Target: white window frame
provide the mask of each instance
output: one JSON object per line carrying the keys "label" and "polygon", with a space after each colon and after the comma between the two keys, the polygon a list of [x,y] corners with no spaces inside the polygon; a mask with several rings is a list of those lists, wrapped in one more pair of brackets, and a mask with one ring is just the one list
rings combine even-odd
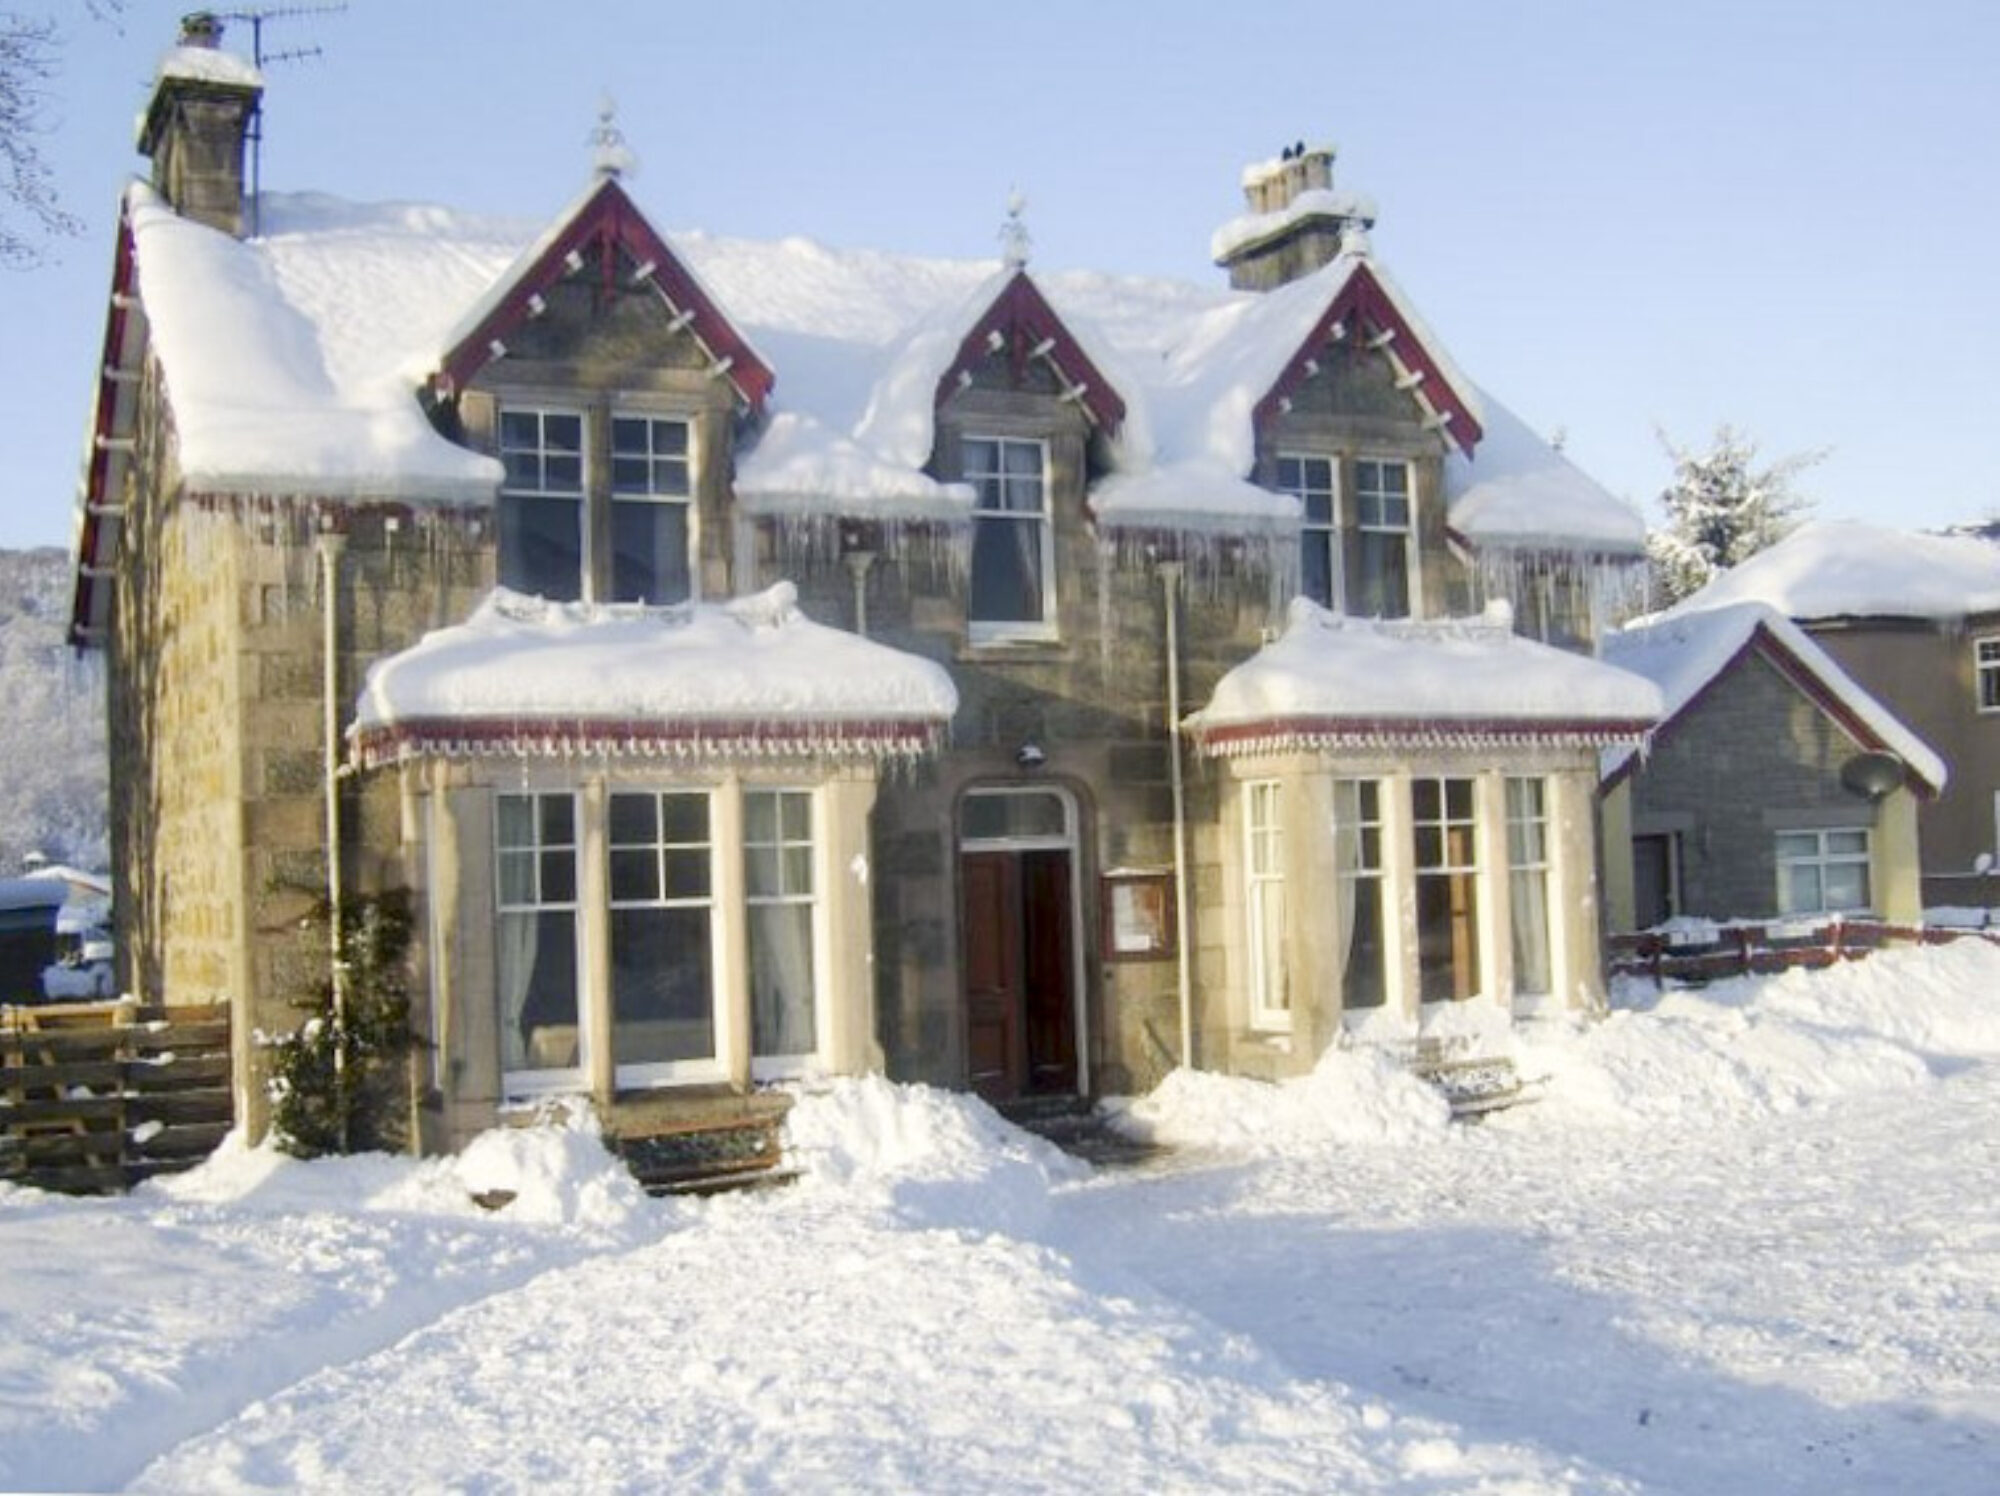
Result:
{"label": "white window frame", "polygon": [[[751,1037],[751,1074],[756,1081],[794,1078],[815,1069],[827,1051],[831,1018],[827,977],[829,961],[826,904],[822,892],[828,877],[820,796],[814,788],[791,785],[748,784],[742,787],[743,803],[742,854],[745,866],[743,901],[747,956],[746,987],[751,1005],[747,1031]],[[755,990],[748,985],[756,970],[756,932],[751,910],[771,906],[805,907],[808,911],[808,956],[811,966],[813,1047],[803,1052],[766,1054],[756,1050]],[[807,886],[803,891],[785,887],[770,895],[753,893],[749,868],[752,851],[776,850],[781,884],[787,882],[785,851],[803,849]],[[759,795],[778,799],[775,841],[752,840],[750,801]],[[785,836],[783,803],[787,796],[803,800],[808,823],[803,841]]]}
{"label": "white window frame", "polygon": [[[606,531],[612,551],[605,583],[612,600],[616,601],[616,524],[619,505],[676,506],[683,511],[686,552],[683,565],[688,585],[686,601],[699,600],[700,507],[695,501],[696,477],[699,471],[698,426],[689,416],[638,408],[613,407],[608,413],[604,430],[609,444],[604,492]],[[621,422],[644,422],[647,429],[647,488],[621,492],[617,475],[622,455],[625,461],[637,460],[631,454],[620,454],[617,447],[617,425]],[[682,433],[682,450],[678,457],[653,450],[655,428],[663,425],[678,426]],[[681,471],[680,489],[652,487],[660,463],[678,461]],[[589,586],[597,567],[586,565],[587,595],[594,596],[595,588]]]}
{"label": "white window frame", "polygon": [[[1417,999],[1424,1007],[1445,1001],[1470,1002],[1481,998],[1487,988],[1490,890],[1485,864],[1491,857],[1481,825],[1482,776],[1462,774],[1429,774],[1413,776],[1409,783],[1412,848],[1412,895],[1420,893],[1425,877],[1463,877],[1468,879],[1476,903],[1470,921],[1473,944],[1469,991],[1450,999],[1424,997],[1422,963],[1423,933],[1421,899],[1416,900],[1417,972]],[[1417,804],[1417,787],[1427,782],[1438,785],[1438,808],[1436,817],[1422,817]],[[1469,787],[1472,805],[1464,816],[1453,816],[1450,809],[1450,785],[1461,782]],[[1451,855],[1453,830],[1469,830],[1469,856],[1462,861]],[[1423,846],[1425,828],[1437,830],[1439,861],[1425,862]]]}
{"label": "white window frame", "polygon": [[[960,436],[960,478],[976,489],[972,521],[975,531],[980,524],[1031,524],[1036,525],[1041,586],[1042,615],[1041,619],[1007,620],[983,619],[972,616],[976,577],[967,576],[967,638],[974,645],[1054,641],[1058,636],[1058,604],[1050,445],[1047,440],[969,431]],[[979,502],[985,479],[997,479],[1004,487],[1007,482],[1006,452],[1009,447],[1030,447],[1038,451],[1040,504],[1036,511],[985,508]],[[975,442],[994,445],[996,469],[976,472],[967,465],[966,456]]]}
{"label": "white window frame", "polygon": [[[1365,539],[1369,534],[1398,536],[1403,543],[1407,612],[1404,616],[1414,620],[1424,617],[1421,583],[1421,563],[1417,535],[1418,502],[1415,464],[1405,458],[1363,454],[1350,459],[1353,470],[1351,499],[1357,535]],[[1402,470],[1405,486],[1400,497],[1406,510],[1401,525],[1369,519],[1369,499],[1384,501],[1394,497],[1385,487],[1367,485],[1363,480],[1363,468],[1369,466],[1384,469],[1393,467]]]}
{"label": "white window frame", "polygon": [[[606,1041],[611,1045],[615,1082],[621,1086],[698,1083],[725,1079],[732,1021],[726,949],[726,920],[720,864],[724,852],[718,830],[722,827],[720,791],[711,786],[688,784],[608,785],[604,800],[602,904],[586,912],[602,930],[606,953],[604,968],[608,981],[613,958],[612,914],[622,909],[705,909],[709,941],[709,1005],[712,1040],[709,1055],[670,1060],[625,1061],[616,1052],[617,1021],[614,1013]],[[652,797],[656,802],[670,796],[700,797],[705,801],[706,843],[669,842],[663,808],[656,810],[656,831],[653,843],[614,843],[611,839],[611,800],[623,795]],[[614,898],[610,863],[615,852],[643,849],[655,854],[657,895],[647,899]],[[707,893],[700,896],[675,896],[668,893],[666,862],[668,852],[704,845],[708,864]],[[614,997],[608,989],[601,998],[609,1009]]]}
{"label": "white window frame", "polygon": [[[1858,913],[1871,908],[1874,897],[1873,840],[1870,828],[1862,826],[1837,826],[1820,828],[1792,828],[1776,831],[1773,842],[1776,880],[1777,908],[1781,916]],[[1836,868],[1849,869],[1860,868],[1863,898],[1860,904],[1833,905],[1827,900],[1828,870]],[[1816,868],[1820,892],[1817,907],[1802,907],[1791,903],[1789,871],[1804,867]],[[1860,837],[1860,850],[1832,848],[1831,837]],[[1798,842],[1810,838],[1813,844],[1811,851],[1787,853],[1786,841]]]}
{"label": "white window frame", "polygon": [[1286,848],[1282,780],[1263,779],[1245,782],[1243,795],[1245,910],[1248,951],[1248,1025],[1255,1030],[1287,1033],[1294,1027],[1286,953],[1288,926],[1285,868]]}
{"label": "white window frame", "polygon": [[[1503,781],[1506,820],[1508,936],[1515,998],[1545,998],[1554,994],[1559,966],[1558,931],[1553,898],[1553,866],[1550,854],[1550,782],[1545,776],[1506,776]],[[1541,933],[1547,967],[1547,987],[1524,988],[1521,980],[1519,887],[1522,880],[1532,878],[1540,883]],[[1532,791],[1533,805],[1523,804]]]}
{"label": "white window frame", "polygon": [[[594,478],[591,459],[592,425],[589,412],[581,406],[555,401],[526,399],[501,403],[496,413],[493,437],[495,454],[506,469],[509,454],[534,452],[542,481],[534,485],[517,484],[504,471],[500,492],[501,503],[511,499],[538,501],[558,500],[574,504],[578,536],[578,575],[575,597],[587,601],[592,597],[590,498]],[[578,424],[578,481],[574,488],[549,486],[545,480],[550,450],[547,444],[547,422],[553,417],[574,419]],[[533,448],[508,443],[505,433],[511,417],[534,417],[539,438]]]}
{"label": "white window frame", "polygon": [[1974,661],[1974,699],[1976,710],[1982,714],[2000,713],[2000,635],[1976,637],[1973,641]]}
{"label": "white window frame", "polygon": [[[1345,573],[1342,517],[1341,464],[1337,457],[1300,451],[1280,450],[1276,456],[1276,490],[1298,499],[1301,507],[1300,545],[1301,549],[1300,584],[1303,596],[1305,574],[1304,555],[1310,547],[1322,549],[1327,560],[1328,596],[1324,599],[1312,598],[1333,612],[1345,612]],[[1312,498],[1325,494],[1327,515],[1323,522],[1311,517]],[[1315,483],[1313,469],[1324,469],[1324,483]],[[1297,465],[1296,475],[1286,474],[1287,463]]]}
{"label": "white window frame", "polygon": [[[567,912],[570,916],[577,1058],[572,1066],[506,1068],[504,1042],[499,1049],[504,1094],[526,1096],[576,1089],[588,1075],[593,1044],[588,957],[589,923],[585,898],[583,799],[573,790],[525,789],[496,795],[493,802],[493,863],[495,910],[495,1006],[499,1008],[501,974],[498,944],[504,916]],[[549,851],[566,846],[571,860],[572,897],[568,900],[548,900],[542,895],[543,858]],[[571,841],[566,844],[543,841],[541,801],[566,798],[571,806]],[[511,855],[533,858],[535,891],[532,899],[508,901],[504,861]],[[516,799],[531,802],[532,839],[523,843],[509,843],[504,836],[505,803]],[[506,1014],[496,1011],[496,1018],[504,1024]]]}
{"label": "white window frame", "polygon": [[[1339,922],[1340,958],[1337,962],[1343,1013],[1361,1017],[1397,1007],[1401,984],[1395,956],[1397,947],[1389,898],[1389,798],[1396,782],[1380,775],[1338,776],[1333,783],[1335,844],[1342,916]],[[1348,965],[1355,914],[1365,899],[1373,899],[1383,945],[1381,978],[1382,996],[1380,1003],[1352,1004],[1347,985]],[[1374,816],[1365,814],[1363,786],[1374,787]],[[1352,786],[1353,814],[1347,816],[1348,786]],[[1369,833],[1374,833],[1374,857],[1368,857]],[[1353,856],[1339,855],[1351,849]]]}

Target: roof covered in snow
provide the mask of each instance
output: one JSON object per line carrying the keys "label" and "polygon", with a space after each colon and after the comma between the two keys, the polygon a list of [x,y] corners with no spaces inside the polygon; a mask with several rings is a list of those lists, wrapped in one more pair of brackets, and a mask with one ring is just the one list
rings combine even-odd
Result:
{"label": "roof covered in snow", "polygon": [[955,689],[943,667],[862,637],[813,623],[798,610],[792,584],[782,582],[761,594],[721,604],[664,607],[552,603],[498,589],[465,624],[443,629],[370,668],[352,729],[357,757],[369,764],[419,756],[461,756],[488,752],[629,754],[694,759],[803,753],[876,758],[926,752],[937,745],[958,704]]}
{"label": "roof covered in snow", "polygon": [[[1250,485],[1258,426],[1310,370],[1318,339],[1374,328],[1452,449],[1453,526],[1470,541],[1605,550],[1631,538],[1631,513],[1479,394],[1365,245],[1277,291],[1254,293],[1084,272],[1016,272],[992,261],[945,261],[826,247],[802,238],[760,243],[683,232],[659,240],[774,379],[762,427],[737,454],[736,490],[751,511],[794,512],[811,505],[855,517],[957,518],[970,496],[925,474],[940,386],[1000,301],[1046,309],[1053,335],[1036,346],[1104,433],[1117,481],[1105,485],[1097,517],[1108,526],[1161,524],[1252,532],[1297,521],[1296,505]],[[477,336],[568,221],[503,221],[413,204],[355,205],[316,196],[266,195],[259,204],[260,237],[246,243],[175,217],[145,185],[127,195],[141,290],[173,402],[187,482],[195,490],[406,502],[491,500],[499,467],[436,437],[421,411],[417,392],[485,345]],[[566,210],[602,202],[598,186]]]}
{"label": "roof covered in snow", "polygon": [[[1671,723],[1749,648],[1760,645],[1781,673],[1823,705],[1866,748],[1893,753],[1933,792],[1943,787],[1949,770],[1940,756],[1847,673],[1799,627],[1767,604],[1751,601],[1667,616],[1608,634],[1601,643],[1603,660],[1656,683],[1663,698],[1662,728]],[[1624,745],[1605,751],[1603,769],[1606,780],[1621,774],[1634,762],[1635,749]]]}
{"label": "roof covered in snow", "polygon": [[1921,533],[1853,522],[1818,522],[1804,525],[1774,545],[1731,568],[1673,610],[1676,614],[1712,609],[1746,601],[1760,601],[1793,619],[1814,620],[1842,617],[1903,617],[1947,621],[2000,610],[2000,544],[1973,535]]}
{"label": "roof covered in snow", "polygon": [[1224,756],[1328,747],[1529,740],[1593,745],[1642,739],[1661,715],[1661,693],[1651,681],[1603,663],[1515,635],[1505,604],[1495,605],[1484,618],[1414,623],[1355,619],[1332,613],[1304,599],[1295,599],[1283,635],[1223,677],[1208,703],[1184,724],[1206,751]]}

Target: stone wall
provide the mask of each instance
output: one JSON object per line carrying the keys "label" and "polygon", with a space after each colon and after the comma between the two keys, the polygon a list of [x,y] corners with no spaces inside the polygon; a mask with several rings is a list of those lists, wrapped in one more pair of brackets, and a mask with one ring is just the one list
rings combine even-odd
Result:
{"label": "stone wall", "polygon": [[1874,827],[1876,807],[1840,784],[1840,768],[1861,746],[1755,650],[1717,677],[1708,689],[1658,734],[1635,774],[1632,807],[1633,834],[1667,833],[1679,835],[1683,913],[1707,918],[1760,917],[1777,912],[1775,837],[1779,830],[1818,826]]}

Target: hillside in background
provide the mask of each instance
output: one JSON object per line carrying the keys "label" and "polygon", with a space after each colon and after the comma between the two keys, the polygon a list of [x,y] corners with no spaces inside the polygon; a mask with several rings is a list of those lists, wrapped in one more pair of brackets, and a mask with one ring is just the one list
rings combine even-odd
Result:
{"label": "hillside in background", "polygon": [[26,855],[37,850],[53,860],[91,869],[101,869],[107,862],[108,779],[102,657],[77,655],[64,641],[71,591],[71,563],[65,549],[46,547],[27,550],[0,550],[0,876],[20,873]]}

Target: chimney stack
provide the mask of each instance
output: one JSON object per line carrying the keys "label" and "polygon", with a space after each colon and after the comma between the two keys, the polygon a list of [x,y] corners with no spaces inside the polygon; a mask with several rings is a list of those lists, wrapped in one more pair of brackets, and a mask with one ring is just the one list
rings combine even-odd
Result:
{"label": "chimney stack", "polygon": [[1333,189],[1333,167],[1337,149],[1330,144],[1309,146],[1302,141],[1284,148],[1276,159],[1255,163],[1245,169],[1242,178],[1246,212],[1217,231],[1211,247],[1216,264],[1228,270],[1233,289],[1269,290],[1312,273],[1339,255],[1350,230],[1372,228],[1376,209],[1366,197]]}
{"label": "chimney stack", "polygon": [[178,43],[160,62],[153,95],[139,125],[138,150],[153,161],[152,186],[182,215],[237,237],[243,233],[245,202],[245,152],[262,94],[262,78],[252,64],[220,49],[224,23],[214,13],[203,11],[183,16]]}

